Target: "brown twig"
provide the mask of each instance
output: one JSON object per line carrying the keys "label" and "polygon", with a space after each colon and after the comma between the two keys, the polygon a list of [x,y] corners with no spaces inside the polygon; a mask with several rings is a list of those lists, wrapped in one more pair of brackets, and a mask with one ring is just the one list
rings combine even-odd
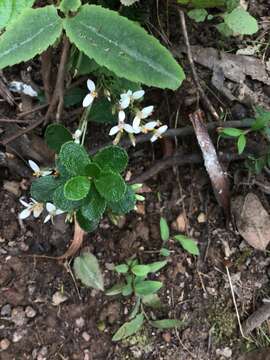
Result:
{"label": "brown twig", "polygon": [[19,119],[20,118],[26,116],[27,116],[43,109],[49,106],[47,105],[49,104],[43,104],[38,106],[37,106],[28,111],[23,112],[17,115]]}
{"label": "brown twig", "polygon": [[251,315],[249,317],[244,323],[242,327],[243,328],[243,332],[246,336],[256,328],[258,327],[265,321],[270,317],[270,303],[267,303],[263,305]]}
{"label": "brown twig", "polygon": [[32,120],[24,119],[26,120],[14,119],[2,119],[1,117],[0,122],[1,123],[20,123],[24,124],[27,123],[32,122]]}
{"label": "brown twig", "polygon": [[49,47],[46,51],[41,54],[41,72],[43,83],[44,91],[47,103],[50,103],[51,97],[51,77],[52,57],[52,47]]}
{"label": "brown twig", "polygon": [[61,56],[57,77],[55,88],[53,93],[51,102],[47,111],[45,118],[45,123],[49,123],[48,122],[56,108],[57,108],[56,120],[58,123],[60,120],[61,115],[63,107],[62,105],[63,103],[64,89],[65,69],[68,57],[70,46],[69,40],[65,35],[63,38],[63,43]]}
{"label": "brown twig", "polygon": [[184,12],[182,10],[178,9],[181,25],[182,30],[186,47],[187,49],[187,55],[189,63],[191,70],[192,78],[195,85],[196,86],[204,105],[209,111],[213,117],[216,121],[220,122],[220,119],[218,114],[207,96],[204,91],[200,83],[200,82],[195,66],[192,55],[189,39],[186,25],[185,16]]}

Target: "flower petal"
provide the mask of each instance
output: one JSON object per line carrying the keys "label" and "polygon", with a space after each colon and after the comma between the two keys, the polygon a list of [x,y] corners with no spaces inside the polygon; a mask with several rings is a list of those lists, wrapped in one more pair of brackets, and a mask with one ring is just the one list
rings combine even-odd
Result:
{"label": "flower petal", "polygon": [[133,127],[129,124],[124,124],[124,129],[126,132],[131,134],[135,132],[134,131]]}
{"label": "flower petal", "polygon": [[143,97],[145,93],[145,91],[143,90],[137,90],[139,91],[135,91],[132,95],[132,98],[135,100],[137,100]]}
{"label": "flower petal", "polygon": [[28,161],[29,165],[34,172],[39,172],[40,170],[40,168],[34,161],[30,160]]}
{"label": "flower petal", "polygon": [[122,98],[121,98],[119,102],[119,104],[121,108],[121,109],[125,109],[128,108],[128,107],[130,103],[130,97],[126,96]]}
{"label": "flower petal", "polygon": [[120,127],[118,125],[113,127],[110,129],[109,135],[112,136],[119,132],[120,131]]}
{"label": "flower petal", "polygon": [[140,127],[140,123],[141,121],[140,117],[136,116],[133,121],[133,125],[132,123],[133,128],[139,128]]}
{"label": "flower petal", "polygon": [[46,223],[51,219],[51,215],[49,214],[45,217],[44,222],[45,223]]}
{"label": "flower petal", "polygon": [[55,214],[55,215],[59,215],[64,213],[65,212],[60,209],[56,209]]}
{"label": "flower petal", "polygon": [[53,172],[50,170],[46,170],[41,172],[41,176],[47,176],[51,174]]}
{"label": "flower petal", "polygon": [[153,135],[150,140],[151,142],[155,142],[158,138],[158,136],[157,135]]}
{"label": "flower petal", "polygon": [[126,116],[124,111],[122,110],[120,110],[118,114],[118,118],[119,122],[122,122],[120,123],[124,122]]}
{"label": "flower petal", "polygon": [[54,204],[48,202],[47,204],[46,202],[46,209],[49,213],[57,211],[56,210],[56,208]]}
{"label": "flower petal", "polygon": [[144,125],[144,128],[148,130],[153,130],[157,125],[157,121],[151,121],[147,123]]}
{"label": "flower petal", "polygon": [[87,86],[90,92],[94,92],[96,88],[95,84],[92,80],[88,79],[87,82]]}
{"label": "flower petal", "polygon": [[43,206],[41,203],[39,206],[35,206],[33,209],[33,214],[34,218],[38,218],[41,214],[43,211]]}
{"label": "flower petal", "polygon": [[20,219],[24,219],[30,216],[31,214],[31,210],[28,208],[24,209],[21,213],[20,211],[19,217]]}
{"label": "flower petal", "polygon": [[147,118],[148,117],[152,114],[154,107],[155,106],[150,106],[146,107],[141,110],[142,118],[143,119]]}
{"label": "flower petal", "polygon": [[168,128],[168,126],[166,125],[161,126],[160,129],[159,127],[157,131],[159,135],[160,135],[166,132]]}
{"label": "flower petal", "polygon": [[30,204],[29,204],[22,199],[19,199],[20,203],[24,206],[26,207],[30,207],[32,205]]}
{"label": "flower petal", "polygon": [[87,94],[84,99],[83,102],[83,107],[87,107],[91,105],[94,99],[95,98],[91,95],[93,94]]}

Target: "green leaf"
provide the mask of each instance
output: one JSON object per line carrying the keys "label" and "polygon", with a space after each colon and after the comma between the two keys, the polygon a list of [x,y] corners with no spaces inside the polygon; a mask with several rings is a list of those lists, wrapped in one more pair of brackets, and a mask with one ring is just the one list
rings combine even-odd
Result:
{"label": "green leaf", "polygon": [[188,17],[194,20],[194,21],[198,23],[200,22],[204,22],[206,19],[208,15],[208,12],[204,9],[194,9],[192,10],[191,10],[187,13]]}
{"label": "green leaf", "polygon": [[[72,87],[65,92],[64,99],[64,107],[71,107],[75,105],[79,104],[81,105],[85,96],[86,96],[87,92],[86,90],[78,87]],[[92,108],[91,111],[92,113]]]}
{"label": "green leaf", "polygon": [[226,37],[229,37],[234,36],[234,32],[229,27],[223,22],[217,25],[216,26],[217,29],[220,33],[221,34]]}
{"label": "green leaf", "polygon": [[81,5],[81,0],[62,0],[60,4],[59,9],[65,14],[67,14],[69,11],[74,12],[78,10]]}
{"label": "green leaf", "polygon": [[120,200],[117,202],[109,202],[108,205],[113,213],[117,215],[125,214],[133,210],[134,210],[136,203],[136,195],[131,186],[128,185],[127,184],[125,193],[121,200]]}
{"label": "green leaf", "polygon": [[74,175],[85,175],[85,169],[88,164],[90,164],[90,159],[86,151],[82,146],[71,141],[66,143],[62,145],[59,156],[60,161],[64,165],[68,172],[69,172]]}
{"label": "green leaf", "polygon": [[269,126],[270,120],[270,111],[268,111],[264,109],[259,109],[257,108],[256,114],[256,118],[253,124],[252,125],[252,130],[257,131],[257,130],[261,130],[268,126]]}
{"label": "green leaf", "polygon": [[158,272],[160,269],[167,265],[167,261],[165,260],[163,261],[154,262],[149,264],[148,265],[149,269],[150,267],[150,271],[148,272],[153,273]]}
{"label": "green leaf", "polygon": [[144,321],[144,317],[143,314],[138,314],[134,319],[129,322],[124,323],[113,336],[112,341],[117,341],[125,339],[130,336],[136,333],[140,330],[142,326]]}
{"label": "green leaf", "polygon": [[16,22],[18,18],[19,15],[23,13],[26,9],[31,8],[35,1],[36,0],[10,0],[10,1],[12,4],[12,12],[10,18],[8,22],[8,27],[12,22]]}
{"label": "green leaf", "polygon": [[243,133],[242,135],[240,135],[238,139],[237,144],[238,153],[241,154],[242,154],[246,146],[246,137]]}
{"label": "green leaf", "polygon": [[222,128],[222,130],[220,130],[220,133],[224,135],[226,135],[232,137],[238,137],[243,134],[243,130],[235,128]]}
{"label": "green leaf", "polygon": [[80,200],[84,198],[88,195],[91,185],[91,184],[88,178],[84,176],[76,176],[67,181],[64,187],[64,196],[69,200],[75,201]]}
{"label": "green leaf", "polygon": [[131,282],[129,282],[129,283],[125,285],[122,289],[122,294],[123,296],[127,296],[131,295],[133,291]]}
{"label": "green leaf", "polygon": [[53,6],[46,6],[41,8],[35,9],[30,8],[24,11],[19,17],[16,22],[12,23],[1,37],[0,46],[0,69],[28,60],[41,53],[51,45],[60,37],[62,30],[62,19],[57,14],[56,8]]}
{"label": "green leaf", "polygon": [[102,172],[99,178],[95,179],[94,182],[97,189],[101,196],[105,198],[108,201],[116,202],[120,200],[124,195],[126,190],[126,185],[124,181],[120,175],[116,173],[110,172],[112,171],[108,171],[106,172]]}
{"label": "green leaf", "polygon": [[103,278],[98,262],[96,258],[93,254],[87,252],[76,258],[74,262],[74,271],[77,278],[81,280],[84,285],[100,290],[104,291],[104,285]]}
{"label": "green leaf", "polygon": [[101,218],[106,208],[106,200],[99,195],[94,186],[91,186],[91,188],[88,195],[84,205],[81,208],[81,212],[83,216],[87,219],[91,221],[98,220]]}
{"label": "green leaf", "polygon": [[12,12],[12,1],[10,0],[0,0],[0,30],[5,27],[8,23]]}
{"label": "green leaf", "polygon": [[95,178],[99,176],[100,174],[101,169],[100,168],[97,164],[93,163],[91,163],[85,167],[85,172],[86,176],[88,176],[92,178]]}
{"label": "green leaf", "polygon": [[82,215],[80,210],[78,210],[76,214],[76,218],[80,226],[84,231],[89,232],[89,233],[94,231],[97,229],[99,222],[99,220],[95,220],[91,221],[87,219]]}
{"label": "green leaf", "polygon": [[170,250],[169,250],[166,248],[161,248],[160,253],[160,255],[167,257],[170,256]]}
{"label": "green leaf", "polygon": [[258,27],[257,20],[253,17],[245,10],[241,7],[238,7],[231,12],[226,14],[224,17],[224,21],[227,26],[237,35],[251,35],[257,32],[258,31]]}
{"label": "green leaf", "polygon": [[80,9],[76,17],[64,19],[64,27],[69,38],[77,47],[87,55],[92,58],[99,64],[105,66],[119,77],[123,77],[135,82],[140,82],[150,86],[156,86],[162,88],[169,88],[175,90],[180,86],[185,77],[183,70],[168,51],[168,50],[161,45],[158,40],[151,36],[142,28],[135,23],[124,17],[120,16],[117,12],[94,5],[84,5]]}
{"label": "green leaf", "polygon": [[201,8],[213,8],[217,7],[217,8],[226,6],[225,5],[228,0],[177,0],[178,3],[185,5],[189,5],[190,7]]}
{"label": "green leaf", "polygon": [[163,241],[163,242],[167,242],[169,239],[170,233],[169,229],[168,224],[165,218],[161,217],[160,220],[160,229],[161,237]]}
{"label": "green leaf", "polygon": [[150,267],[147,265],[136,265],[131,268],[132,273],[136,275],[137,276],[146,276],[150,271]]}
{"label": "green leaf", "polygon": [[142,297],[142,300],[143,304],[154,309],[158,309],[162,307],[161,301],[158,295],[156,294],[150,294]]}
{"label": "green leaf", "polygon": [[105,98],[97,100],[93,104],[88,118],[90,122],[91,121],[99,123],[104,123],[113,124],[117,123],[117,117],[116,113],[112,115],[112,104]]}
{"label": "green leaf", "polygon": [[194,240],[187,237],[183,235],[177,235],[173,237],[175,238],[174,239],[178,241],[183,248],[188,252],[193,255],[199,255],[199,249],[197,244]]}
{"label": "green leaf", "polygon": [[114,296],[122,293],[122,290],[124,286],[124,284],[120,283],[121,284],[117,284],[112,287],[111,288],[107,290],[105,294],[108,296]]}
{"label": "green leaf", "polygon": [[54,191],[53,196],[53,203],[56,207],[57,208],[62,210],[66,212],[69,212],[80,207],[82,205],[82,201],[72,201],[65,198],[64,193],[64,185],[61,185]]}
{"label": "green leaf", "polygon": [[53,150],[58,154],[60,150],[62,145],[67,142],[72,140],[72,135],[63,125],[59,124],[51,124],[46,128],[45,135],[45,140],[49,148]]}
{"label": "green leaf", "polygon": [[54,176],[48,175],[50,176],[46,176],[38,178],[32,182],[31,187],[31,197],[35,199],[36,201],[41,202],[48,202],[53,200],[53,194],[56,189],[61,185],[61,181],[60,181],[56,178]]}
{"label": "green leaf", "polygon": [[123,274],[127,273],[129,269],[128,265],[124,264],[120,264],[120,265],[115,266],[115,271],[119,273],[123,273]]}
{"label": "green leaf", "polygon": [[148,280],[140,282],[136,284],[135,285],[135,293],[138,295],[147,295],[152,294],[156,292],[161,288],[163,284],[162,283],[158,281],[153,281]]}
{"label": "green leaf", "polygon": [[120,172],[124,171],[128,163],[128,156],[126,151],[122,148],[118,146],[112,146],[114,145],[103,148],[102,150],[101,150],[94,156],[93,161],[97,163],[100,167],[105,169],[109,169],[116,172]]}
{"label": "green leaf", "polygon": [[180,320],[172,319],[164,319],[162,320],[150,321],[150,324],[154,327],[160,329],[164,329],[179,328],[183,327],[185,324],[185,322]]}

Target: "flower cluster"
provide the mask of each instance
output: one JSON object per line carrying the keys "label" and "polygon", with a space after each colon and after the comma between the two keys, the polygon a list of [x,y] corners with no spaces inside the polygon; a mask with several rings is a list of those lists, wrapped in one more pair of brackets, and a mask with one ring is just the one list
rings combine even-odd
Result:
{"label": "flower cluster", "polygon": [[[35,199],[31,198],[30,197],[30,202],[28,203],[22,199],[20,199],[20,203],[26,208],[20,212],[19,217],[22,220],[27,218],[33,214],[34,218],[38,218],[42,213],[44,209],[44,204],[36,201]],[[46,203],[45,207],[48,213],[44,219],[44,223],[46,223],[51,220],[52,224],[53,222],[53,217],[61,214],[65,212],[61,210],[56,208],[54,204],[47,202],[49,203]],[[28,162],[30,167],[34,171],[33,176],[39,177],[44,176],[46,176],[52,174],[52,170],[41,170],[39,166],[34,162],[34,161],[30,160]]]}
{"label": "flower cluster", "polygon": [[113,142],[115,144],[119,143],[121,137],[124,131],[128,134],[133,145],[135,146],[135,138],[134,134],[144,133],[144,134],[152,132],[153,134],[150,140],[152,142],[156,141],[159,138],[167,131],[168,125],[159,126],[161,125],[159,121],[152,121],[146,122],[146,119],[152,115],[155,106],[148,106],[141,109],[135,109],[135,116],[133,120],[132,125],[125,122],[126,118],[126,114],[124,110],[131,106],[132,110],[134,110],[133,106],[134,102],[143,98],[145,92],[141,90],[133,92],[129,89],[127,92],[120,95],[120,100],[118,106],[119,110],[118,115],[118,124],[110,129],[109,135],[112,136],[117,134]]}

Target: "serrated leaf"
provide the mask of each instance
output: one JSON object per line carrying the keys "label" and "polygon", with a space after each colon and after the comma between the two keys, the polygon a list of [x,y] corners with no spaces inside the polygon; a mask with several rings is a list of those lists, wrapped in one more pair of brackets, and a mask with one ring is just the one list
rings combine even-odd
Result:
{"label": "serrated leaf", "polygon": [[86,176],[88,176],[92,178],[95,178],[99,176],[101,171],[100,167],[96,164],[94,163],[90,163],[90,164],[86,166],[85,171]]}
{"label": "serrated leaf", "polygon": [[164,319],[160,320],[150,321],[150,324],[154,327],[160,329],[164,329],[179,328],[183,327],[185,324],[185,322],[180,320],[172,319]]}
{"label": "serrated leaf", "polygon": [[239,137],[242,133],[243,135],[243,130],[235,128],[224,128],[219,132],[222,134],[232,137]]}
{"label": "serrated leaf", "polygon": [[170,232],[168,225],[168,224],[165,218],[161,217],[160,220],[160,229],[161,237],[163,241],[163,242],[167,242],[169,240]]}
{"label": "serrated leaf", "polygon": [[243,133],[242,135],[240,135],[238,139],[237,144],[238,153],[241,154],[242,154],[246,146],[246,137]]}
{"label": "serrated leaf", "polygon": [[128,163],[128,156],[126,151],[122,148],[118,146],[108,146],[99,151],[94,157],[93,160],[95,162],[102,168],[110,169],[111,170],[115,172],[120,172],[124,171]]}
{"label": "serrated leaf", "polygon": [[63,13],[67,14],[69,11],[74,12],[78,10],[81,5],[81,0],[62,0],[60,4],[59,8]]}
{"label": "serrated leaf", "polygon": [[54,191],[53,196],[53,203],[56,207],[57,208],[62,210],[66,212],[69,212],[80,207],[82,205],[82,201],[72,201],[65,198],[64,193],[64,185],[61,185]]}
{"label": "serrated leaf", "polygon": [[77,16],[70,18],[64,20],[64,27],[69,38],[77,47],[87,55],[92,58],[99,64],[105,66],[110,70],[120,77],[123,77],[135,82],[140,82],[150,86],[156,86],[162,88],[169,88],[175,90],[180,86],[185,77],[183,70],[168,51],[168,50],[161,45],[158,40],[151,36],[142,28],[133,22],[124,17],[120,16],[117,12],[94,5],[85,5],[80,8]]}
{"label": "serrated leaf", "polygon": [[46,128],[45,135],[45,140],[49,148],[53,150],[58,154],[60,150],[62,145],[67,142],[72,140],[72,135],[63,125],[59,124],[51,124]]}
{"label": "serrated leaf", "polygon": [[120,215],[125,214],[133,210],[134,210],[136,203],[136,195],[131,186],[127,185],[125,193],[121,200],[117,202],[109,202],[108,205],[113,213],[117,215]]}
{"label": "serrated leaf", "polygon": [[136,275],[137,276],[146,276],[150,271],[150,267],[147,265],[136,265],[131,268],[132,273]]}
{"label": "serrated leaf", "polygon": [[122,290],[125,285],[123,284],[117,284],[110,288],[111,289],[106,290],[106,293],[104,293],[108,296],[114,296],[122,293]]}
{"label": "serrated leaf", "polygon": [[46,7],[35,9],[30,8],[24,11],[19,17],[16,22],[12,23],[1,37],[0,46],[0,69],[28,60],[41,53],[45,50],[57,40],[61,34],[62,30],[62,19],[57,14],[56,8],[53,6],[46,6]]}
{"label": "serrated leaf", "polygon": [[27,9],[32,7],[35,1],[36,0],[10,0],[11,3],[12,1],[12,12],[10,18],[8,22],[8,26],[13,22],[17,21],[19,15],[23,13],[23,11]]}
{"label": "serrated leaf", "polygon": [[36,201],[41,202],[49,202],[53,200],[53,194],[56,189],[61,185],[61,181],[54,177],[55,176],[48,175],[50,176],[46,176],[38,178],[33,181],[31,185],[31,197],[33,197]]}
{"label": "serrated leaf", "polygon": [[181,235],[178,235],[174,236],[174,239],[178,241],[181,246],[188,252],[193,255],[199,255],[199,249],[197,244],[194,240],[187,237],[188,236]]}
{"label": "serrated leaf", "polygon": [[8,23],[11,16],[12,10],[12,1],[10,0],[1,0],[0,3],[0,30],[5,27]]}
{"label": "serrated leaf", "polygon": [[81,228],[85,231],[90,233],[96,230],[99,224],[99,220],[95,220],[91,221],[87,219],[82,215],[80,210],[79,209],[76,213],[76,218]]}
{"label": "serrated leaf", "polygon": [[148,280],[140,282],[136,284],[135,285],[135,293],[139,295],[147,295],[152,294],[156,292],[161,288],[163,284],[162,283],[158,281],[153,281]]}
{"label": "serrated leaf", "polygon": [[75,201],[80,200],[84,198],[88,195],[91,185],[91,184],[88,178],[84,176],[76,176],[67,181],[64,187],[64,196],[69,200]]}
{"label": "serrated leaf", "polygon": [[235,34],[244,35],[251,35],[257,32],[258,31],[258,27],[257,20],[253,17],[245,10],[241,7],[238,7],[231,12],[226,14],[224,17],[224,22]]}
{"label": "serrated leaf", "polygon": [[93,254],[89,253],[83,253],[83,254],[75,259],[74,264],[74,271],[77,278],[81,280],[84,285],[100,290],[104,291],[104,285],[103,278],[97,259]]}
{"label": "serrated leaf", "polygon": [[144,317],[143,314],[138,314],[134,319],[129,322],[124,323],[113,336],[112,341],[117,341],[125,339],[130,336],[136,333],[140,330],[142,326],[144,321]]}
{"label": "serrated leaf", "polygon": [[158,309],[162,307],[161,301],[158,295],[156,294],[150,294],[142,297],[142,300],[143,304],[154,309]]}
{"label": "serrated leaf", "polygon": [[204,9],[195,9],[188,11],[187,16],[192,19],[196,22],[198,23],[200,22],[204,22],[206,19],[208,15],[208,12]]}
{"label": "serrated leaf", "polygon": [[147,264],[150,269],[149,273],[150,272],[153,273],[157,272],[162,268],[167,265],[167,261],[165,259],[164,261],[152,262],[154,263]]}
{"label": "serrated leaf", "polygon": [[115,271],[119,273],[127,273],[129,269],[128,265],[124,264],[120,264],[120,265],[115,266]]}
{"label": "serrated leaf", "polygon": [[80,145],[73,142],[68,142],[64,144],[63,144],[60,151],[59,156],[60,161],[64,165],[68,172],[69,172],[74,175],[85,175],[85,169],[88,164],[90,164],[90,160],[88,155],[85,149]]}
{"label": "serrated leaf", "polygon": [[106,208],[106,200],[99,195],[94,186],[91,186],[91,188],[87,197],[87,199],[85,199],[85,203],[81,208],[81,212],[83,216],[87,219],[91,221],[98,220],[101,218]]}
{"label": "serrated leaf", "polygon": [[101,196],[105,198],[108,201],[116,202],[120,200],[124,195],[126,190],[126,185],[124,181],[120,175],[116,173],[110,172],[112,171],[108,171],[106,172],[102,172],[99,178],[95,179],[94,182],[97,189]]}

